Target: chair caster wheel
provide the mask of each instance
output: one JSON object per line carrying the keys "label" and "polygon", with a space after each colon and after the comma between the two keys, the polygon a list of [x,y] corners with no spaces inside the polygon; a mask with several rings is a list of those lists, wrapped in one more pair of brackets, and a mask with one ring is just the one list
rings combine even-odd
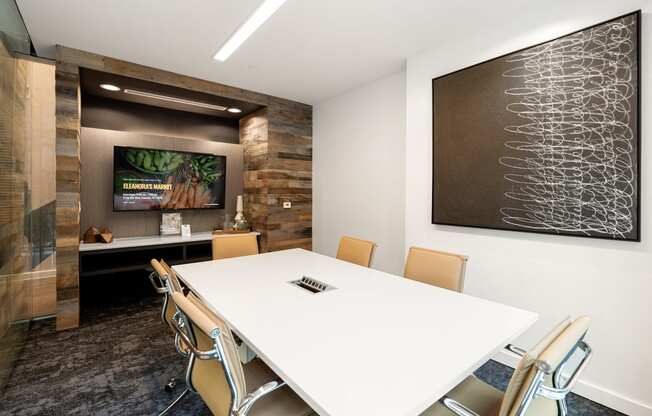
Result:
{"label": "chair caster wheel", "polygon": [[176,378],[172,377],[169,381],[164,387],[165,391],[170,392],[172,392],[175,388],[177,384],[177,382]]}

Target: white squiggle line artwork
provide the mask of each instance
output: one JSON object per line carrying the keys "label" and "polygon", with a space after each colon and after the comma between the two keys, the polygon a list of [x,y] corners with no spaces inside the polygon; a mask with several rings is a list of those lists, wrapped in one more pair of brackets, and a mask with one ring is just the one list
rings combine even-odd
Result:
{"label": "white squiggle line artwork", "polygon": [[520,86],[505,90],[511,101],[505,109],[523,121],[504,127],[506,131],[518,137],[505,142],[506,152],[498,161],[507,169],[504,178],[509,188],[504,197],[513,202],[500,209],[503,222],[519,228],[540,231],[620,238],[627,238],[635,226],[637,192],[636,171],[636,139],[632,124],[632,98],[636,92],[632,80],[636,65],[632,58],[636,42],[635,19],[628,17],[574,34],[509,56],[505,60],[512,66],[501,75],[519,81]]}

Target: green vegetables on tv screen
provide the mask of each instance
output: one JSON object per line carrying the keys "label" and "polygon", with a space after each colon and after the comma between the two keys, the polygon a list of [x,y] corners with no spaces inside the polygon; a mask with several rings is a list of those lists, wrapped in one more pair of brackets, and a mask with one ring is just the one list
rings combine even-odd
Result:
{"label": "green vegetables on tv screen", "polygon": [[190,209],[224,209],[226,169],[226,156],[169,150],[114,146],[114,176],[113,207],[115,211],[171,210]]}

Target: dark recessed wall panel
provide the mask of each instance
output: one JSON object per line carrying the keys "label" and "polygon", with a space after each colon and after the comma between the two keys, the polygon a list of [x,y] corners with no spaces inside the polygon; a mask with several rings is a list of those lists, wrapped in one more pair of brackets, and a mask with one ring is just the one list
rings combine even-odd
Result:
{"label": "dark recessed wall panel", "polygon": [[226,186],[225,209],[189,210],[181,210],[183,224],[190,224],[192,232],[210,231],[222,224],[226,213],[234,218],[236,206],[236,195],[243,195],[243,147],[239,144],[230,144],[205,140],[195,140],[176,137],[116,131],[83,127],[81,131],[81,191],[80,196],[81,202],[80,231],[83,235],[89,226],[108,227],[117,238],[146,236],[159,234],[159,230],[161,215],[161,211],[113,212],[113,146],[126,146],[206,153],[226,156]]}
{"label": "dark recessed wall panel", "polygon": [[178,137],[208,140],[227,143],[239,144],[239,120],[226,119],[201,114],[179,111],[136,103],[114,100],[108,98],[91,95],[83,94],[82,99],[81,124],[84,127]]}

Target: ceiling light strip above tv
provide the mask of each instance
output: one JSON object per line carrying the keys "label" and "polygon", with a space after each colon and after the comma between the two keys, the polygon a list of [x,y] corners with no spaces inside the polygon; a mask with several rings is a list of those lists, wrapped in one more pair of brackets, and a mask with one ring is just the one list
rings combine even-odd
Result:
{"label": "ceiling light strip above tv", "polygon": [[216,110],[221,111],[225,111],[229,108],[224,106],[189,100],[147,92],[130,89],[125,89],[124,93],[143,97],[166,101],[175,103]]}

